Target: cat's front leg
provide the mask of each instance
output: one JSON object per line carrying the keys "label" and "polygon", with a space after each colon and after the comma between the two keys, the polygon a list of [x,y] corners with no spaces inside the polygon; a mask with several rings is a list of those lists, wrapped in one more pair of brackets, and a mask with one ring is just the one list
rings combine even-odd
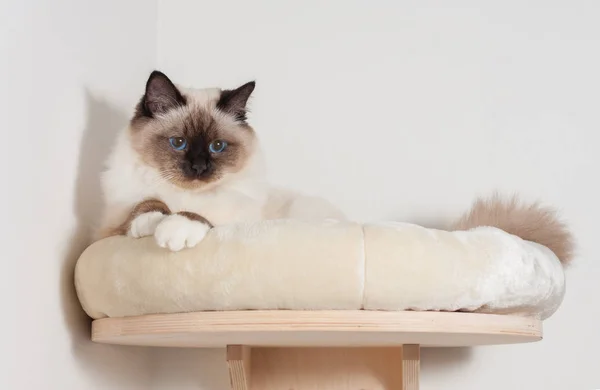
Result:
{"label": "cat's front leg", "polygon": [[156,227],[161,220],[171,213],[168,206],[162,201],[155,199],[147,199],[133,206],[116,203],[109,203],[106,207],[99,227],[94,233],[93,237],[95,241],[114,236],[127,236],[137,238],[153,235]]}
{"label": "cat's front leg", "polygon": [[180,212],[175,214],[170,215],[162,220],[158,225],[154,234],[155,239],[158,245],[163,248],[167,248],[173,251],[179,251],[185,248],[189,248],[193,247],[199,243],[213,226],[210,222],[200,215],[190,212]]}
{"label": "cat's front leg", "polygon": [[159,223],[171,213],[169,207],[162,201],[154,199],[148,199],[136,205],[131,212],[128,218],[123,224],[123,228],[128,236],[137,238],[154,235],[156,229]]}

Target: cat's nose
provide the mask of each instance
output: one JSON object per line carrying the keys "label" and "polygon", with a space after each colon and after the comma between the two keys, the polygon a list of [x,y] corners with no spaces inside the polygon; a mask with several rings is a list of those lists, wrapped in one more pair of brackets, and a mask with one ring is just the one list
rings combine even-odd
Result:
{"label": "cat's nose", "polygon": [[199,162],[194,162],[191,167],[193,172],[197,175],[200,175],[206,171],[208,167],[208,165],[206,161],[197,161]]}

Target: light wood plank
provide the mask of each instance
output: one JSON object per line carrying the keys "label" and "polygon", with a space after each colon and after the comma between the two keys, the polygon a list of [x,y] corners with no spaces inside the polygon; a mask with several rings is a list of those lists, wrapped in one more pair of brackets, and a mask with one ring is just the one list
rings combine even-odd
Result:
{"label": "light wood plank", "polygon": [[251,390],[283,390],[287,389],[302,390],[357,390],[361,389],[378,390],[402,390],[402,347],[382,348],[368,348],[259,348],[253,349],[252,370],[253,374]]}
{"label": "light wood plank", "polygon": [[226,353],[228,367],[232,390],[250,390],[251,366],[251,351],[250,347],[238,345],[228,345]]}
{"label": "light wood plank", "polygon": [[402,348],[402,361],[403,383],[402,390],[419,390],[420,362],[420,345],[404,345]]}
{"label": "light wood plank", "polygon": [[100,319],[92,323],[92,340],[101,343],[150,346],[187,347],[224,347],[231,344],[254,346],[350,347],[355,346],[400,346],[404,344],[419,344],[423,347],[452,346],[466,346],[520,343],[538,341],[542,338],[542,322],[536,319],[514,316],[467,313],[424,312],[319,311],[233,311],[229,312],[203,312]]}

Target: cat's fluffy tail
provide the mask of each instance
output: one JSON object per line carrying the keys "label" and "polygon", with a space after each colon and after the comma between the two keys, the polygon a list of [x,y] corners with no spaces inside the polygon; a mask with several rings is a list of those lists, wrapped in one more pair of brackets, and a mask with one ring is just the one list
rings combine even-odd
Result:
{"label": "cat's fluffy tail", "polygon": [[522,203],[516,196],[503,200],[497,194],[487,199],[477,199],[470,210],[453,225],[453,230],[466,230],[480,226],[490,226],[495,227],[526,240],[538,243],[547,247],[554,252],[563,265],[567,265],[573,258],[575,246],[573,236],[565,224],[559,219],[555,210],[537,203],[527,204]]}

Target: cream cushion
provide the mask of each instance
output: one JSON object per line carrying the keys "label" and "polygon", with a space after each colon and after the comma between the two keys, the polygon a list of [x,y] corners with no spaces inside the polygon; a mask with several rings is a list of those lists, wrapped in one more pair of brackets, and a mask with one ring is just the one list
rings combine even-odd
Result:
{"label": "cream cushion", "polygon": [[152,237],[137,239],[121,236],[106,238],[89,246],[78,260],[75,275],[77,292],[84,310],[93,318],[132,316],[155,313],[172,313],[215,310],[282,309],[305,310],[412,310],[467,311],[524,315],[545,319],[554,313],[562,302],[565,288],[564,273],[558,258],[547,248],[491,227],[482,227],[467,231],[447,232],[404,223],[387,223],[369,224],[328,221],[321,223],[284,220],[215,227],[195,248],[174,252],[158,247]]}

